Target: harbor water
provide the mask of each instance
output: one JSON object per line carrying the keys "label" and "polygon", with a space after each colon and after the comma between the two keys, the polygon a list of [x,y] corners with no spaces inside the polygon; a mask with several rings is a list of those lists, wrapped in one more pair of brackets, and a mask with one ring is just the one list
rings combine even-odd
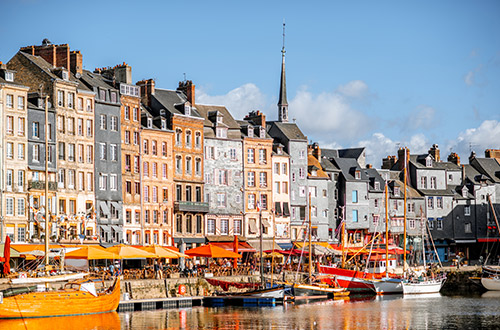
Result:
{"label": "harbor water", "polygon": [[216,308],[200,307],[133,312],[111,313],[96,315],[24,320],[0,320],[0,329],[121,329],[126,330],[159,329],[321,329],[500,329],[500,292],[488,292],[482,295],[472,296],[446,296],[439,294],[432,295],[368,297],[348,300],[329,300],[281,305],[274,307],[224,307]]}

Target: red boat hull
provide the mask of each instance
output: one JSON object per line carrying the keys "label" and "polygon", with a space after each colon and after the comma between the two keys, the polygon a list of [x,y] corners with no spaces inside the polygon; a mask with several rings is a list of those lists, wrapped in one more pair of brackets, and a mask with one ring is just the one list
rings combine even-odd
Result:
{"label": "red boat hull", "polygon": [[336,277],[333,279],[325,279],[324,282],[332,281],[336,281],[338,285],[354,293],[369,293],[373,294],[376,292],[373,283],[367,280],[373,276],[373,274],[357,271],[344,269],[335,267],[318,265],[318,270],[321,275],[331,275]]}

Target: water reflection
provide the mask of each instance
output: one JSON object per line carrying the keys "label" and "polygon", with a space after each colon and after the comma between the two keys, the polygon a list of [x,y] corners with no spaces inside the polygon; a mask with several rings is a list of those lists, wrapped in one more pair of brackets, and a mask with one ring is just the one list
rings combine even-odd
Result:
{"label": "water reflection", "polygon": [[480,297],[419,296],[409,299],[400,295],[346,300],[335,300],[317,301],[307,304],[288,304],[284,306],[259,308],[228,307],[222,308],[211,308],[199,307],[191,309],[119,313],[123,330],[150,329],[208,329],[212,330],[237,329],[379,329],[452,329],[475,328],[496,328],[500,317],[500,300],[496,298]]}
{"label": "water reflection", "polygon": [[121,329],[120,318],[116,312],[109,313],[61,317],[37,318],[0,320],[0,330],[27,330],[40,330],[71,329],[94,330],[117,330]]}

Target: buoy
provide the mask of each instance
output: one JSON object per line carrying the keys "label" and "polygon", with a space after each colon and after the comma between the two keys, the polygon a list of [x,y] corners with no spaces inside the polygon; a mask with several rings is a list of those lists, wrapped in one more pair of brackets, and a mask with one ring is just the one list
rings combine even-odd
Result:
{"label": "buoy", "polygon": [[181,295],[185,295],[186,293],[186,286],[182,284],[180,285],[179,285],[178,289],[178,293]]}

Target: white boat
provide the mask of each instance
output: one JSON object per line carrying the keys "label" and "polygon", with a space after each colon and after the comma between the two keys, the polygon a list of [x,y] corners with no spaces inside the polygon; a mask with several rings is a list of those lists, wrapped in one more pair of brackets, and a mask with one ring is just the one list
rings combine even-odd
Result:
{"label": "white boat", "polygon": [[384,294],[403,294],[403,281],[402,279],[394,278],[384,278],[380,279],[370,279],[370,280],[373,284],[375,288],[376,293],[381,295]]}
{"label": "white boat", "polygon": [[419,280],[410,281],[406,281],[402,283],[403,287],[403,291],[405,295],[410,294],[422,294],[439,293],[446,279],[445,277],[439,277],[439,278]]}
{"label": "white boat", "polygon": [[481,283],[487,290],[492,291],[500,291],[500,276],[488,276],[490,277],[485,277],[481,278]]}
{"label": "white boat", "polygon": [[234,295],[243,296],[259,297],[268,298],[272,298],[279,299],[283,300],[285,296],[285,287],[283,286],[279,286],[281,287],[276,287],[264,289],[255,290],[242,293],[238,293]]}
{"label": "white boat", "polygon": [[72,274],[58,275],[51,276],[35,277],[13,278],[10,280],[12,284],[32,284],[39,283],[54,282],[67,281],[71,281],[84,278],[84,277],[89,275],[89,273],[76,273]]}

